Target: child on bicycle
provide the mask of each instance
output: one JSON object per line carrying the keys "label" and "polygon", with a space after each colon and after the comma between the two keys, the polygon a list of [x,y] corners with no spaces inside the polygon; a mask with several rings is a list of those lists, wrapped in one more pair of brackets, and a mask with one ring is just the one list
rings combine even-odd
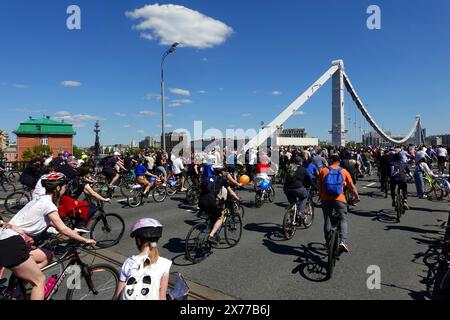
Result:
{"label": "child on bicycle", "polygon": [[136,183],[140,184],[144,189],[144,196],[148,196],[149,193],[152,186],[151,182],[146,178],[148,177],[152,177],[157,178],[157,176],[149,172],[147,168],[144,165],[144,160],[136,160],[134,159],[132,160],[134,164],[137,164],[135,171],[136,179]]}
{"label": "child on bicycle", "polygon": [[128,258],[122,267],[120,274],[119,283],[116,294],[116,299],[127,300],[166,300],[171,265],[172,261],[159,256],[158,246],[158,242],[162,236],[163,226],[158,220],[148,218],[139,220],[132,226],[130,236],[134,238],[139,254]]}

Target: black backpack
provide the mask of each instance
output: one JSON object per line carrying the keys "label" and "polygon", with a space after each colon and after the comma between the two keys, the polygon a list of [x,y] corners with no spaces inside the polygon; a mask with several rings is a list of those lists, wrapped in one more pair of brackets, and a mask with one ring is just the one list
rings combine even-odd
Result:
{"label": "black backpack", "polygon": [[102,166],[102,167],[106,165],[107,161],[113,157],[114,156],[109,156],[102,158],[100,161],[100,166]]}

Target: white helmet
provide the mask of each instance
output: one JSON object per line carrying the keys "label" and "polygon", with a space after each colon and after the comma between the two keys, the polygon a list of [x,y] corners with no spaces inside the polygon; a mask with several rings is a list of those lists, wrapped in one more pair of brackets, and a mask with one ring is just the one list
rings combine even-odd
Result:
{"label": "white helmet", "polygon": [[162,234],[163,225],[157,220],[149,218],[145,218],[147,219],[141,219],[134,223],[134,224],[131,229],[131,237],[133,238],[137,237],[138,238],[145,238],[149,239],[154,238],[161,238]]}

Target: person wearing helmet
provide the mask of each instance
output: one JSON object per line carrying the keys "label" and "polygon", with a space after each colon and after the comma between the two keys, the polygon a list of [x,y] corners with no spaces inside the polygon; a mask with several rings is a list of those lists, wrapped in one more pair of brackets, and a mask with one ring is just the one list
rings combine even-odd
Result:
{"label": "person wearing helmet", "polygon": [[394,155],[393,160],[394,160],[390,167],[390,173],[389,171],[390,181],[390,185],[392,202],[392,206],[396,208],[395,198],[396,188],[398,185],[403,194],[404,200],[404,206],[406,210],[410,210],[407,201],[408,197],[407,184],[407,173],[409,176],[410,171],[406,163],[402,162],[402,156],[399,152]]}
{"label": "person wearing helmet", "polygon": [[[162,236],[163,226],[158,220],[147,218],[139,220],[133,224],[130,235],[135,241],[139,254],[129,257],[124,263],[120,273],[119,284],[116,293],[116,299],[125,299],[127,294],[124,289],[130,284],[137,281],[135,275],[142,265],[146,268],[150,269],[149,271],[151,279],[150,284],[155,285],[156,294],[148,298],[155,300],[166,300],[171,265],[172,261],[159,256],[159,252],[157,248],[158,242]],[[134,281],[129,279],[135,279]]]}
{"label": "person wearing helmet", "polygon": [[88,245],[95,245],[96,241],[84,238],[64,224],[58,213],[57,205],[61,196],[65,192],[66,178],[62,173],[51,173],[42,177],[41,181],[42,185],[46,190],[46,194],[32,200],[10,220],[11,221],[0,229],[0,268],[4,267],[11,270],[14,275],[23,280],[30,283],[32,287],[31,300],[44,300],[46,278],[41,269],[45,267],[52,259],[53,255],[50,251],[34,247],[32,237],[36,237],[47,230],[52,225],[60,234]]}
{"label": "person wearing helmet", "polygon": [[102,172],[106,177],[110,183],[109,187],[114,188],[116,183],[120,176],[118,172],[117,167],[122,170],[126,171],[126,167],[125,169],[123,165],[121,165],[119,161],[120,157],[120,153],[118,152],[114,152],[113,156],[111,156],[105,160],[105,162],[103,166]]}
{"label": "person wearing helmet", "polygon": [[214,224],[207,241],[214,244],[218,242],[214,236],[222,224],[224,218],[222,210],[221,201],[226,199],[228,194],[239,202],[241,200],[232,189],[227,181],[226,177],[223,176],[224,169],[223,165],[215,165],[211,167],[215,175],[202,179],[201,192],[199,198],[199,206],[200,210],[207,214],[210,222]]}

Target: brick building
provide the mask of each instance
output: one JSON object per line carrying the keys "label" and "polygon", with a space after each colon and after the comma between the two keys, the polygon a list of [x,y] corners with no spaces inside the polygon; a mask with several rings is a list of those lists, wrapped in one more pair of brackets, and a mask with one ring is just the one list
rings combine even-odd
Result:
{"label": "brick building", "polygon": [[32,151],[35,146],[44,145],[48,145],[51,149],[53,153],[52,156],[56,156],[59,152],[66,152],[73,153],[73,136],[76,134],[71,124],[66,123],[63,121],[59,121],[51,120],[49,116],[42,119],[34,119],[30,116],[28,121],[21,123],[18,129],[14,132],[17,136],[17,151],[19,160],[22,160],[22,156],[24,151],[28,150]]}

